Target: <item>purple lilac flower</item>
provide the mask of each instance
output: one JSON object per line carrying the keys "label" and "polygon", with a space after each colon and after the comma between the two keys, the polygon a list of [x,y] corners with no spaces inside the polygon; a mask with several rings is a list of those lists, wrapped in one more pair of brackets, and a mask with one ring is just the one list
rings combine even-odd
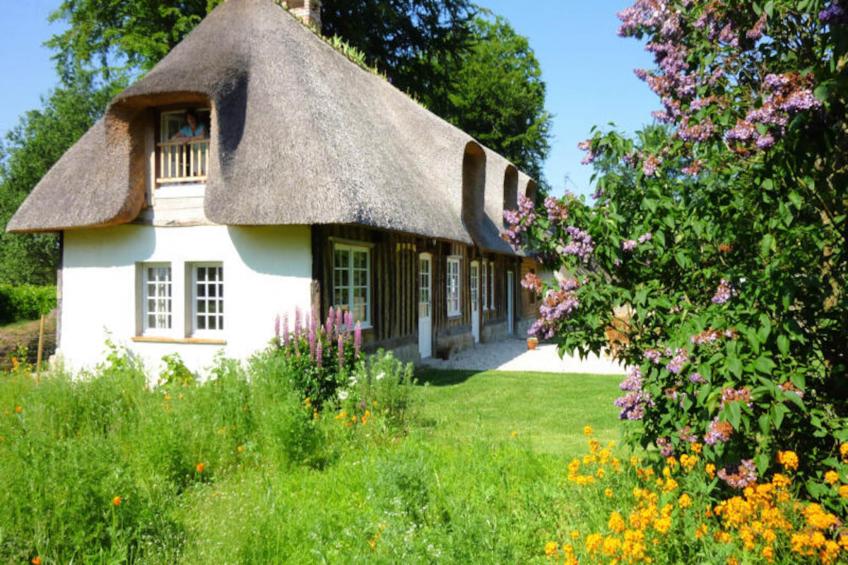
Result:
{"label": "purple lilac flower", "polygon": [[588,261],[594,250],[594,243],[591,236],[586,232],[574,226],[569,226],[566,230],[571,239],[568,244],[560,248],[560,252],[564,254],[573,255],[577,257],[584,262]]}
{"label": "purple lilac flower", "polygon": [[757,137],[756,143],[756,147],[761,150],[766,150],[774,146],[776,140],[771,134],[767,133]]}
{"label": "purple lilac flower", "polygon": [[635,249],[637,245],[637,241],[635,240],[625,240],[622,244],[622,250],[626,252],[630,252],[634,250]]}
{"label": "purple lilac flower", "polygon": [[533,201],[521,194],[518,198],[518,210],[505,210],[503,214],[504,219],[507,225],[506,230],[502,237],[517,251],[521,245],[522,234],[528,230],[529,226],[535,222],[536,216]]}
{"label": "purple lilac flower", "polygon": [[354,327],[354,352],[355,358],[359,358],[361,347],[361,327],[360,322],[357,321]]}
{"label": "purple lilac flower", "polygon": [[563,222],[567,220],[568,216],[568,209],[566,205],[558,199],[549,195],[544,201],[544,205],[546,209],[548,218],[552,222]]}
{"label": "purple lilac flower", "polygon": [[707,434],[705,434],[704,439],[705,443],[709,445],[715,445],[716,443],[728,441],[732,435],[733,431],[733,427],[730,423],[718,420],[716,417],[710,424]]}
{"label": "purple lilac flower", "polygon": [[658,157],[654,155],[649,155],[643,162],[642,166],[642,170],[645,175],[646,176],[650,177],[654,175],[662,161]]}
{"label": "purple lilac flower", "polygon": [[659,449],[662,456],[668,458],[666,457],[671,457],[674,453],[674,448],[669,439],[665,437],[661,437],[656,439],[656,444]]}
{"label": "purple lilac flower", "polygon": [[590,164],[595,160],[596,156],[592,149],[591,140],[585,140],[577,144],[578,148],[586,153],[582,159],[580,164],[586,165]]}
{"label": "purple lilac flower", "polygon": [[650,232],[646,232],[646,233],[640,236],[639,235],[638,242],[641,244],[652,240],[652,233]]}
{"label": "purple lilac flower", "polygon": [[678,433],[678,437],[683,441],[687,443],[693,443],[697,442],[697,437],[692,431],[690,426],[686,424]]}
{"label": "purple lilac flower", "polygon": [[738,401],[743,402],[750,408],[752,405],[752,400],[749,389],[743,387],[739,389],[727,388],[722,389],[721,398],[721,408],[725,407],[729,403]]}
{"label": "purple lilac flower", "polygon": [[745,142],[754,138],[757,132],[755,127],[749,122],[740,120],[736,125],[725,134],[725,140],[730,141],[738,141]]}
{"label": "purple lilac flower", "polygon": [[742,489],[755,483],[758,478],[755,465],[751,459],[746,459],[735,465],[730,465],[718,471],[718,476],[733,488]]}
{"label": "purple lilac flower", "polygon": [[695,384],[704,384],[706,381],[703,376],[699,373],[698,372],[694,372],[689,375],[689,381]]}
{"label": "purple lilac flower", "polygon": [[616,399],[614,405],[621,409],[619,417],[624,420],[641,420],[644,416],[646,407],[653,407],[654,403],[651,397],[642,388],[642,375],[639,367],[632,367],[628,372],[627,376],[618,387],[627,394]]}
{"label": "purple lilac flower", "polygon": [[674,374],[678,374],[682,371],[683,367],[688,361],[688,351],[684,349],[677,349],[673,358],[669,362],[666,367],[668,371]]}
{"label": "purple lilac flower", "polygon": [[720,305],[725,303],[730,300],[733,293],[733,288],[727,280],[721,279],[720,283],[717,288],[714,295],[711,299],[712,303]]}
{"label": "purple lilac flower", "polygon": [[757,40],[761,38],[763,34],[763,31],[767,22],[767,15],[765,11],[764,11],[753,27],[747,31],[746,36],[749,39],[753,40]]}
{"label": "purple lilac flower", "polygon": [[786,100],[782,103],[780,108],[788,112],[798,112],[820,107],[821,103],[816,99],[812,92],[808,89],[799,89],[789,95]]}
{"label": "purple lilac flower", "polygon": [[643,354],[645,359],[656,365],[660,363],[661,356],[661,352],[655,349],[648,349]]}

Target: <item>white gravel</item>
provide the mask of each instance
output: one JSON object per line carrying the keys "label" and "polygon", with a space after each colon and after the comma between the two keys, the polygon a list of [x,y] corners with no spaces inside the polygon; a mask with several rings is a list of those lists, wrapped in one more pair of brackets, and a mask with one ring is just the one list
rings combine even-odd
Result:
{"label": "white gravel", "polygon": [[559,358],[555,344],[539,344],[536,350],[528,351],[525,339],[510,338],[494,342],[478,344],[474,347],[457,353],[446,361],[434,358],[423,360],[423,365],[438,369],[514,371],[598,374],[624,374],[625,367],[606,357],[591,356],[581,360],[579,356]]}

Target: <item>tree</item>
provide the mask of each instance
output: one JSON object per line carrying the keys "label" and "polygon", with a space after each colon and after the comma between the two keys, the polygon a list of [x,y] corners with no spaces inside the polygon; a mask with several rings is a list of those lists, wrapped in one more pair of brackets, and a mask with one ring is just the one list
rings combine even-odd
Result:
{"label": "tree", "polygon": [[838,2],[797,2],[790,0],[744,3],[703,0],[639,0],[622,14],[621,34],[640,38],[655,57],[655,69],[636,71],[660,97],[664,109],[655,116],[666,125],[645,129],[636,139],[598,131],[582,145],[596,166],[598,194],[594,208],[570,197],[546,200],[544,210],[526,205],[509,215],[511,240],[533,247],[559,276],[558,284],[546,287],[531,277],[524,284],[544,293],[536,333],[557,339],[563,351],[602,352],[613,334],[618,356],[632,367],[618,402],[622,418],[633,422],[631,439],[660,457],[687,452],[693,443],[703,444],[703,458],[717,466],[720,483],[708,489],[721,496],[747,485],[777,466],[779,451],[792,450],[802,455],[799,472],[805,492],[840,513],[846,509],[835,488],[822,479],[826,470],[848,471],[848,457],[839,449],[848,439],[848,292],[848,167],[843,148],[848,144],[848,15]]}
{"label": "tree", "polygon": [[[80,75],[70,84],[56,89],[43,101],[44,109],[27,112],[16,127],[8,134],[0,165],[0,225],[4,226],[32,189],[49,169],[95,122],[118,87],[114,85],[97,87],[90,75]],[[58,245],[56,236],[51,234],[33,235],[8,234],[3,230],[0,234],[0,282],[15,284],[52,284],[55,280],[55,273],[58,257]]]}
{"label": "tree", "polygon": [[456,82],[450,95],[450,105],[444,117],[494,150],[507,157],[520,168],[537,179],[543,178],[542,166],[550,148],[549,144],[551,115],[545,110],[546,87],[541,77],[541,68],[526,38],[516,33],[505,19],[491,16],[474,19],[474,37],[470,51],[464,57],[456,75]]}

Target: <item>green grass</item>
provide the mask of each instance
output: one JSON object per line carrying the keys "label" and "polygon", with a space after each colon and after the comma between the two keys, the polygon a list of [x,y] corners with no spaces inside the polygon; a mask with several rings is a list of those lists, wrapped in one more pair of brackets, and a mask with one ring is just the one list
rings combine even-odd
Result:
{"label": "green grass", "polygon": [[[618,377],[548,374],[427,372],[411,392],[418,406],[402,434],[377,418],[366,426],[344,428],[331,411],[315,421],[298,396],[282,387],[269,366],[249,368],[250,381],[230,367],[216,383],[151,392],[126,361],[114,359],[95,379],[76,383],[57,375],[36,384],[25,374],[0,375],[0,562],[27,562],[38,554],[44,563],[144,562],[149,563],[389,563],[403,562],[490,563],[544,562],[543,543],[565,531],[577,509],[566,475],[567,459],[584,451],[583,425],[592,424],[601,440],[618,437],[614,399]],[[201,476],[194,468],[199,461],[207,465]]]}
{"label": "green grass", "polygon": [[585,451],[585,439],[582,434],[583,427],[590,424],[598,439],[605,442],[619,439],[621,426],[612,402],[617,395],[621,376],[541,373],[449,371],[431,371],[418,375],[419,381],[426,385],[421,389],[422,414],[433,422],[433,438],[459,446],[482,442],[497,443],[519,439],[535,452],[570,458]]}

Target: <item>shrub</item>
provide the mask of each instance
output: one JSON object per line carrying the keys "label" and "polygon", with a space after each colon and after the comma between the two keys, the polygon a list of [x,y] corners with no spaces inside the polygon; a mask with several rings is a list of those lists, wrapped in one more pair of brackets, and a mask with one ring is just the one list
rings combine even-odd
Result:
{"label": "shrub", "polygon": [[51,286],[18,285],[0,284],[0,325],[18,321],[38,319],[41,315],[45,315],[55,309],[57,304],[56,287]]}
{"label": "shrub", "polygon": [[[657,65],[639,73],[660,96],[665,109],[657,114],[664,125],[649,126],[634,139],[597,131],[582,145],[596,169],[597,194],[592,207],[574,197],[548,198],[539,210],[523,200],[518,211],[507,213],[510,240],[537,252],[559,279],[546,287],[532,275],[524,283],[542,295],[537,335],[556,338],[562,350],[598,353],[609,347],[607,336],[615,335],[617,356],[633,368],[617,403],[629,425],[633,444],[644,447],[657,457],[686,451],[693,441],[704,443],[703,457],[728,472],[752,463],[761,478],[774,470],[777,452],[789,450],[805,454],[800,469],[807,494],[836,509],[830,488],[820,480],[841,443],[848,439],[848,361],[844,337],[848,331],[848,202],[841,147],[846,144],[848,88],[832,62],[847,55],[846,20],[839,2],[754,1],[747,10],[731,2],[638,1],[622,13],[621,34],[643,38]],[[738,488],[722,480],[730,497]]]}
{"label": "shrub", "polygon": [[383,417],[386,424],[399,430],[405,427],[412,404],[413,384],[413,367],[411,363],[405,364],[394,357],[392,353],[381,350],[356,367],[345,386],[339,389],[338,397],[345,416],[358,418],[360,422],[369,418],[375,413]]}
{"label": "shrub", "polygon": [[270,354],[280,359],[279,367],[291,381],[291,385],[307,399],[319,408],[328,400],[335,399],[337,390],[347,379],[360,359],[361,331],[359,323],[353,324],[351,314],[331,307],[324,325],[319,324],[316,314],[302,319],[300,309],[296,311],[293,329],[290,333],[287,316],[277,320]]}

